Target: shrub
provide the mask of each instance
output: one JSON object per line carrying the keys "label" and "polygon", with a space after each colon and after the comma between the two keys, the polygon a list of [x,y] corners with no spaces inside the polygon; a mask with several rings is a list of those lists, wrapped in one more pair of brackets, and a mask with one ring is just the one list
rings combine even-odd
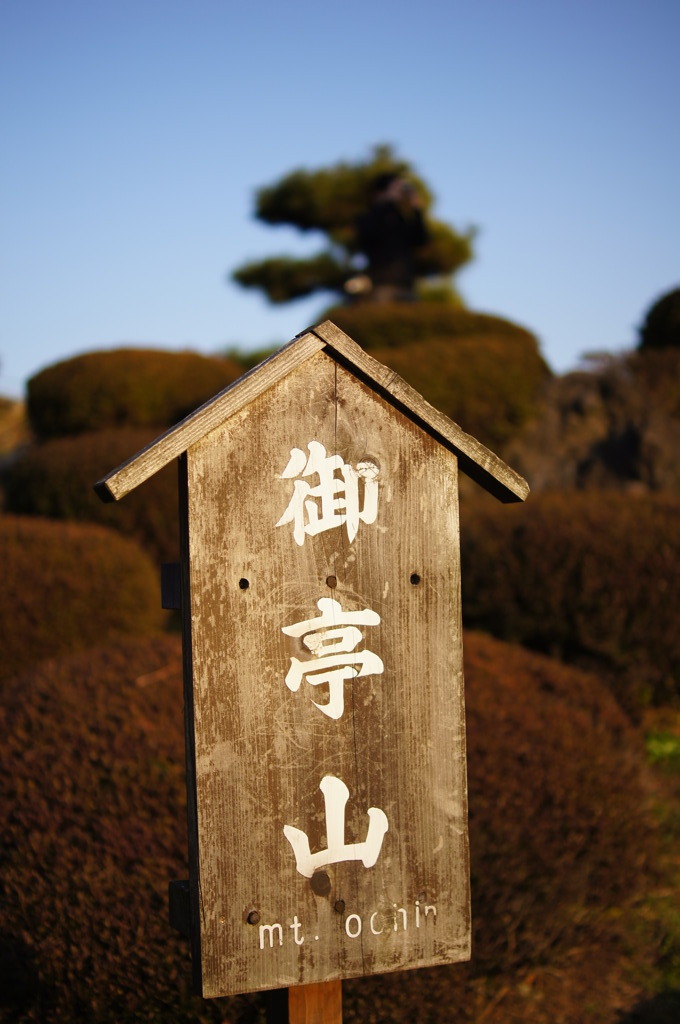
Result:
{"label": "shrub", "polygon": [[463,616],[467,626],[483,629],[497,636],[606,673],[620,700],[630,711],[649,701],[660,703],[680,696],[680,631],[677,627],[677,609],[680,604],[680,499],[668,496],[589,492],[533,496],[522,506],[502,506],[479,500],[462,507]]}
{"label": "shrub", "polygon": [[578,942],[581,920],[588,907],[615,907],[629,893],[638,891],[652,852],[641,743],[614,698],[597,677],[483,635],[466,632],[465,645],[470,824],[475,968],[493,970],[546,960],[556,947]]}
{"label": "shrub", "polygon": [[676,288],[660,297],[648,310],[640,330],[640,339],[639,346],[640,350],[663,349],[671,347],[680,347],[680,288]]}
{"label": "shrub", "polygon": [[627,362],[634,382],[646,403],[646,408],[649,415],[650,408],[659,409],[675,419],[680,421],[680,342],[677,347],[671,347],[663,349],[647,349],[628,355]]}
{"label": "shrub", "polygon": [[[158,1022],[261,1021],[262,996],[202,1002],[189,996],[188,942],[174,935],[167,922],[167,881],[187,876],[180,643],[176,638],[126,638],[114,647],[85,651],[59,662],[48,662],[5,684],[2,717],[4,742],[0,763],[0,808],[5,826],[0,836],[3,932],[13,967],[10,983],[2,991],[8,1021]],[[483,1004],[471,975],[539,964],[575,942],[581,948],[591,940],[583,921],[589,907],[613,905],[627,893],[639,893],[648,846],[639,761],[628,725],[611,697],[594,678],[487,638],[467,635],[466,652],[474,939],[474,965],[380,976],[346,983],[344,1020],[445,1021],[474,1018],[465,1007]]]}
{"label": "shrub", "polygon": [[0,396],[0,465],[10,460],[18,449],[29,442],[29,434],[25,406],[23,402]]}
{"label": "shrub", "polygon": [[341,328],[379,360],[394,369],[431,403],[484,443],[494,448],[502,447],[535,412],[538,393],[548,374],[547,367],[539,353],[536,339],[527,331],[499,318],[435,304],[424,303],[398,306],[360,306],[330,311],[329,315]]}
{"label": "shrub", "polygon": [[5,506],[8,511],[19,514],[44,516],[56,519],[98,522],[137,540],[150,554],[155,562],[177,561],[179,557],[177,470],[174,462],[158,472],[140,487],[119,502],[103,503],[93,490],[94,483],[154,439],[157,432],[138,428],[121,428],[51,440],[30,449],[7,471],[5,478]]}
{"label": "shrub", "polygon": [[176,637],[126,638],[113,647],[83,652],[63,661],[43,663],[29,674],[4,683],[3,748],[0,761],[2,818],[6,824],[2,832],[3,944],[11,954],[14,968],[0,998],[8,1021],[65,1022],[191,1022],[238,1020],[238,1015],[225,1017],[223,1002],[204,1002],[191,996],[188,943],[172,932],[168,922],[167,882],[187,877],[180,642]]}
{"label": "shrub", "polygon": [[[367,351],[396,348],[433,338],[445,338],[452,341],[459,338],[492,337],[515,338],[537,354],[538,348],[535,336],[524,328],[500,317],[474,312],[444,303],[415,302],[394,304],[360,304],[334,307],[327,311],[327,317]],[[543,372],[548,372],[546,364],[541,361]]]}
{"label": "shrub", "polygon": [[590,368],[553,378],[543,390],[538,414],[505,450],[505,458],[528,479],[534,491],[577,489],[643,489],[680,493],[680,466],[677,456],[680,443],[680,348],[648,350],[616,356],[590,356]]}
{"label": "shrub", "polygon": [[29,418],[35,432],[43,439],[97,430],[115,426],[171,426],[242,375],[239,365],[232,359],[203,356],[197,353],[122,348],[84,354],[48,367],[29,380],[27,406]]}
{"label": "shrub", "polygon": [[160,606],[160,590],[157,572],[137,544],[99,526],[52,522],[48,520],[2,516],[0,520],[0,577],[3,582],[0,597],[0,620],[3,624],[3,655],[0,676],[7,677],[44,658],[57,656],[100,643],[106,639],[123,634],[142,634],[159,630],[166,618]]}
{"label": "shrub", "polygon": [[543,371],[540,359],[521,339],[478,335],[454,340],[435,338],[397,349],[375,350],[375,357],[395,370],[433,405],[459,424],[466,431],[493,449],[501,448],[521,427],[534,412],[538,390],[543,379]]}
{"label": "shrub", "polygon": [[[583,1021],[584,1000],[604,1010],[592,1020],[614,1021],[619,1006],[616,973],[623,958],[617,922],[620,913],[641,898],[656,870],[656,849],[647,809],[646,776],[638,737],[606,687],[594,676],[482,635],[466,632],[464,641],[467,725],[473,943],[471,964],[351,980],[343,985],[345,1018],[349,1021],[426,1021],[430,1024],[483,1020]],[[636,949],[634,936],[626,936],[627,954],[637,966],[652,954],[646,935]],[[551,976],[570,984],[572,992],[549,993]],[[549,994],[544,1007],[539,1000],[546,989]],[[579,977],[568,978],[572,963]],[[523,984],[529,993],[519,996]]]}

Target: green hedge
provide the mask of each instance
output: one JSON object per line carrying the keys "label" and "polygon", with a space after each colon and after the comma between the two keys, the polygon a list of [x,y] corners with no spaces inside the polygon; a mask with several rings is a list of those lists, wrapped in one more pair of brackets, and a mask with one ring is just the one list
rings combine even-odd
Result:
{"label": "green hedge", "polygon": [[151,633],[161,629],[167,617],[160,607],[160,590],[158,572],[138,545],[100,526],[62,523],[36,518],[0,516],[0,619],[3,637],[0,676],[7,677],[44,658],[53,657],[98,644],[117,635]]}
{"label": "green hedge", "polygon": [[120,428],[47,441],[28,450],[4,475],[5,508],[12,513],[44,516],[56,519],[98,522],[135,539],[148,551],[155,563],[179,560],[177,469],[174,461],[122,500],[114,503],[103,503],[93,490],[94,483],[154,439],[157,432],[148,429]]}
{"label": "green hedge", "polygon": [[[4,685],[3,746],[0,754],[1,874],[4,892],[0,916],[12,983],[3,990],[9,1020],[59,1022],[263,1022],[262,995],[204,1002],[190,998],[188,942],[174,935],[167,922],[167,881],[187,877],[180,644],[176,638],[124,639],[115,645],[44,664]],[[344,1021],[449,1022],[454,1005],[462,1020],[474,1020],[485,1006],[479,975],[518,970],[520,978],[565,950],[587,948],[597,958],[603,931],[588,932],[588,914],[613,917],[621,901],[636,898],[645,882],[650,846],[641,761],[628,724],[612,698],[596,679],[483,636],[465,636],[468,718],[470,823],[473,893],[474,960],[471,965],[385,975],[344,983]]]}
{"label": "green hedge", "polygon": [[27,406],[30,422],[37,435],[44,439],[119,426],[170,426],[198,407],[240,376],[242,371],[237,362],[229,358],[206,357],[197,353],[121,348],[116,350],[91,352],[47,367],[28,381]]}
{"label": "green hedge", "polygon": [[504,506],[484,500],[463,503],[461,518],[463,612],[465,624],[558,657],[566,661],[605,671],[618,696],[630,711],[649,702],[676,701],[680,695],[680,633],[677,618],[680,601],[680,498],[661,495],[587,492],[530,496],[525,505]]}

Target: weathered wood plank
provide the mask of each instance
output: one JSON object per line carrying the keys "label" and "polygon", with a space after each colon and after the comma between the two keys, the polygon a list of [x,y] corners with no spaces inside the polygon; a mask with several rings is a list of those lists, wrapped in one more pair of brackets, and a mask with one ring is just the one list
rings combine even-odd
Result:
{"label": "weathered wood plank", "polygon": [[188,853],[190,874],[189,915],[192,969],[192,980],[195,991],[202,992],[202,950],[201,946],[199,838],[196,773],[196,733],[193,664],[193,638],[191,614],[190,584],[189,506],[187,454],[183,453],[178,460],[178,485],[180,544],[181,588],[187,598],[182,603],[182,643],[184,722],[185,742]]}
{"label": "weathered wood plank", "polygon": [[341,981],[330,982],[293,987],[289,989],[289,1024],[342,1024],[342,985]]}
{"label": "weathered wood plank", "polygon": [[[205,997],[305,984],[468,959],[470,939],[456,457],[431,435],[321,350],[192,446],[183,459],[183,534],[186,656],[193,948],[198,981]],[[305,676],[297,689],[285,682],[295,658],[307,663],[310,653],[299,634],[283,631],[320,615],[319,599],[337,600],[341,612],[378,615],[361,629],[361,651],[380,657],[384,667],[344,683],[344,712],[335,720],[319,709],[331,695],[328,681],[315,688]],[[359,498],[365,503],[369,478],[378,482],[376,515],[360,521],[354,537],[343,524],[295,539],[298,523],[285,516],[313,441],[357,478],[361,469]],[[306,834],[311,854],[329,849],[329,806],[319,783],[328,776],[342,780],[348,791],[343,842],[361,844],[369,833],[368,808],[381,810],[390,825],[372,867],[354,859],[331,860],[307,876],[300,869],[284,827]],[[337,465],[334,480],[343,488]]]}
{"label": "weathered wood plank", "polygon": [[293,339],[290,343],[200,407],[95,484],[95,490],[103,501],[119,500],[184,452],[205,434],[245,406],[314,353],[322,348],[324,343],[311,332]]}

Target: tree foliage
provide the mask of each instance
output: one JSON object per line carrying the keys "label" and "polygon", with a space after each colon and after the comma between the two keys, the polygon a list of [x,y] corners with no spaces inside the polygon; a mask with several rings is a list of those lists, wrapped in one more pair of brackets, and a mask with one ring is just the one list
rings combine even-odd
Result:
{"label": "tree foliage", "polygon": [[643,350],[676,347],[680,347],[680,287],[661,296],[650,308],[640,329],[640,337],[639,348]]}
{"label": "tree foliage", "polygon": [[472,258],[473,228],[461,233],[428,215],[434,199],[427,186],[408,162],[397,157],[389,146],[376,146],[367,160],[354,163],[341,162],[318,170],[296,169],[271,185],[260,188],[256,194],[255,217],[266,224],[293,226],[302,232],[317,231],[326,236],[326,246],[313,256],[299,259],[285,254],[243,264],[232,273],[233,279],[245,287],[258,288],[273,302],[278,303],[324,291],[342,293],[345,282],[358,272],[356,258],[359,252],[356,224],[359,217],[366,210],[372,181],[381,173],[394,172],[406,178],[416,191],[423,205],[430,238],[416,256],[418,278],[448,277]]}

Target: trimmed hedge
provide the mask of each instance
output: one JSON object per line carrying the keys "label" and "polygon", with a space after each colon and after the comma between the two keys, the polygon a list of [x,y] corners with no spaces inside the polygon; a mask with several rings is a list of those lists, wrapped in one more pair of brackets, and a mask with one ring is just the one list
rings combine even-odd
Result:
{"label": "trimmed hedge", "polygon": [[27,422],[25,406],[23,402],[0,396],[0,465],[9,460],[18,449],[30,441],[30,433]]}
{"label": "trimmed hedge", "polygon": [[592,357],[590,368],[553,378],[543,390],[538,414],[505,450],[505,459],[530,481],[533,491],[608,489],[680,492],[680,348],[648,350],[617,356]]}
{"label": "trimmed hedge", "polygon": [[220,1002],[203,1002],[191,996],[188,945],[168,925],[167,884],[187,876],[180,638],[126,638],[110,648],[88,651],[58,662],[45,662],[30,673],[3,684],[2,726],[7,740],[0,755],[2,818],[7,823],[1,834],[3,946],[13,968],[0,996],[0,1019],[55,1024],[62,1022],[152,1022],[227,1021]]}
{"label": "trimmed hedge", "polygon": [[605,673],[619,698],[630,712],[649,702],[676,701],[680,695],[680,632],[677,617],[680,600],[680,498],[670,496],[588,492],[531,496],[525,505],[503,506],[482,500],[463,503],[461,535],[464,622],[468,625],[585,667],[596,667]]}
{"label": "trimmed hedge", "polygon": [[[5,685],[2,718],[4,743],[0,761],[0,809],[6,825],[1,834],[2,928],[12,965],[11,982],[2,992],[8,1021],[164,1022],[264,1021],[261,995],[202,1002],[189,996],[188,943],[173,934],[167,922],[167,881],[186,876],[180,641],[176,638],[126,638],[114,647],[87,651],[60,662],[48,662]],[[344,984],[345,1021],[449,1022],[454,1011],[467,1021],[485,1006],[482,992],[473,975],[533,967],[576,945],[600,949],[584,922],[592,908],[614,907],[643,886],[649,847],[640,761],[628,724],[609,693],[594,678],[485,637],[467,635],[466,655],[474,940],[474,964],[380,976]]]}
{"label": "trimmed hedge", "polygon": [[522,649],[467,630],[465,637],[465,661],[469,778],[470,831],[475,970],[494,970],[547,960],[556,948],[578,943],[585,909],[616,906],[639,889],[653,855],[642,743],[607,687],[596,676]]}
{"label": "trimmed hedge", "polygon": [[433,405],[456,422],[466,431],[493,449],[500,449],[514,435],[535,412],[537,396],[544,379],[542,359],[523,339],[480,335],[454,339],[434,338],[397,349],[376,350],[372,353],[378,360],[394,369]]}
{"label": "trimmed hedge", "polygon": [[97,644],[119,635],[152,633],[161,629],[168,616],[161,610],[158,573],[137,544],[99,526],[53,522],[45,519],[2,516],[0,520],[0,621],[3,625],[2,658],[0,664],[0,677],[7,677],[44,658],[55,657]]}
{"label": "trimmed hedge", "polygon": [[663,349],[645,349],[631,354],[626,358],[626,363],[632,375],[635,386],[642,394],[643,399],[647,404],[646,408],[649,415],[651,402],[655,409],[659,409],[675,419],[680,421],[680,343],[676,346]]}
{"label": "trimmed hedge", "polygon": [[498,449],[520,429],[536,411],[538,395],[549,374],[534,336],[524,329],[499,318],[433,303],[342,307],[328,313],[332,320],[378,360],[394,369],[431,403],[484,443]]}
{"label": "trimmed hedge", "polygon": [[242,370],[234,359],[203,356],[194,352],[172,352],[160,350],[120,348],[115,350],[90,352],[47,367],[27,382],[27,409],[31,425],[40,438],[50,438],[122,426],[171,426],[241,376]]}
{"label": "trimmed hedge", "polygon": [[[385,303],[348,305],[333,307],[325,315],[366,350],[398,348],[432,338],[458,339],[480,336],[513,338],[524,343],[527,348],[538,351],[538,344],[534,335],[526,329],[503,318],[494,315],[475,312],[445,303],[414,302],[393,304]],[[544,374],[549,372],[546,364],[541,360]]]}
{"label": "trimmed hedge", "polygon": [[133,428],[120,428],[52,440],[30,449],[6,472],[4,483],[6,510],[17,514],[45,516],[56,519],[96,522],[110,527],[138,541],[157,563],[179,560],[177,469],[174,462],[162,469],[141,486],[119,502],[103,503],[93,490],[93,483],[155,439],[156,431]]}

